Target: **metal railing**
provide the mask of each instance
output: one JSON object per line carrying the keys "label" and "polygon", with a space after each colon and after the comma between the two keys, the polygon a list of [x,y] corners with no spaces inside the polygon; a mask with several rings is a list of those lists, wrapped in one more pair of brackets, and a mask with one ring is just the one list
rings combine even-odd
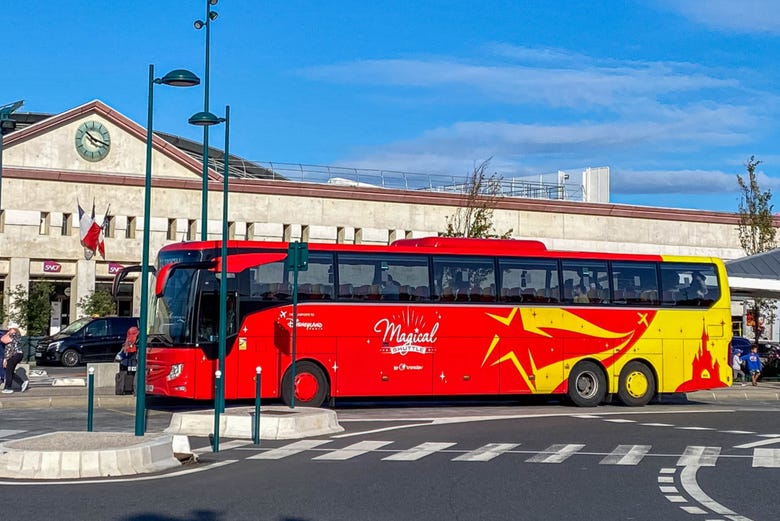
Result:
{"label": "metal railing", "polygon": [[[372,187],[412,191],[425,191],[460,194],[468,192],[468,175],[429,174],[388,170],[271,162],[255,162],[232,156],[229,162],[229,176],[243,179],[259,179],[313,183],[352,187]],[[521,177],[502,178],[499,182],[501,195],[507,197],[580,201],[584,201],[584,191],[581,183],[548,181],[545,179],[581,179],[581,174],[561,176],[562,172],[555,173]],[[209,166],[221,174],[224,168],[223,159],[210,157]]]}

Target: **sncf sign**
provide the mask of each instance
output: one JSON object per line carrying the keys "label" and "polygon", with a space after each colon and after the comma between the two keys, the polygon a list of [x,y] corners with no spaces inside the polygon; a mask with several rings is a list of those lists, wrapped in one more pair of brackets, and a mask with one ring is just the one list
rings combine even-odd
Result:
{"label": "sncf sign", "polygon": [[43,262],[43,271],[46,273],[57,273],[61,272],[62,267],[60,263],[53,261],[48,260]]}
{"label": "sncf sign", "polygon": [[115,262],[110,262],[108,265],[108,273],[112,275],[114,275],[121,271],[124,267],[123,265]]}

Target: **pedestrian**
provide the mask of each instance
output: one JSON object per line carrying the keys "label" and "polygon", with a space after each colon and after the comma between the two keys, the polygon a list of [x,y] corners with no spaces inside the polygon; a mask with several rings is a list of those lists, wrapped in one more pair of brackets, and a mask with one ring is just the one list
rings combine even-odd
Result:
{"label": "pedestrian", "polygon": [[21,341],[21,335],[18,324],[14,322],[10,322],[6,333],[0,340],[6,344],[5,355],[3,359],[3,366],[6,370],[5,387],[1,393],[9,394],[14,392],[12,388],[13,382],[19,382],[21,387],[22,392],[26,391],[30,380],[21,378],[15,373],[16,367],[23,357]]}
{"label": "pedestrian", "polygon": [[741,386],[746,386],[746,375],[742,368],[742,359],[741,361],[742,351],[739,349],[735,349],[733,355],[732,361],[733,375],[733,382],[736,384],[741,375]]}
{"label": "pedestrian", "polygon": [[[0,363],[0,385],[1,387],[4,383],[5,377],[5,368]],[[5,347],[6,347],[4,342],[0,340],[0,360],[4,360],[5,356]]]}
{"label": "pedestrian", "polygon": [[751,347],[751,352],[741,357],[740,360],[745,361],[747,370],[750,374],[752,383],[753,386],[757,386],[757,381],[761,373],[762,365],[758,353],[758,346],[754,344]]}

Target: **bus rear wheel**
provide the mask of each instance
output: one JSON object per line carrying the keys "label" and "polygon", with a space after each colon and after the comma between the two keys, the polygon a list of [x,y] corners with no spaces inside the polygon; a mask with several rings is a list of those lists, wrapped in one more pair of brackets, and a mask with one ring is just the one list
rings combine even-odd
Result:
{"label": "bus rear wheel", "polygon": [[644,406],[652,399],[656,391],[656,384],[654,375],[647,365],[637,361],[632,361],[625,366],[620,374],[618,396],[622,403],[628,406]]}
{"label": "bus rear wheel", "polygon": [[601,369],[597,364],[588,361],[584,361],[577,364],[571,371],[568,382],[568,396],[575,405],[582,407],[595,407],[603,401],[606,395],[606,379]]}
{"label": "bus rear wheel", "polygon": [[[325,401],[329,394],[329,384],[324,372],[319,366],[311,362],[305,361],[296,363],[295,368],[295,380],[294,384],[295,402],[296,405],[311,407],[320,407]],[[289,368],[282,379],[282,386],[281,391],[283,402],[288,406],[292,404],[293,382],[292,368]]]}

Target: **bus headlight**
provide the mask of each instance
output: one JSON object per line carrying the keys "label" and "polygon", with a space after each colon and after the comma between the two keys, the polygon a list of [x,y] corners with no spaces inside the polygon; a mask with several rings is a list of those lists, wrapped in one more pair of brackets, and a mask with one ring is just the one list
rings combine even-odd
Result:
{"label": "bus headlight", "polygon": [[169,373],[167,376],[167,380],[169,381],[173,380],[177,378],[181,375],[183,367],[183,363],[178,363],[180,364],[175,364],[171,366]]}

